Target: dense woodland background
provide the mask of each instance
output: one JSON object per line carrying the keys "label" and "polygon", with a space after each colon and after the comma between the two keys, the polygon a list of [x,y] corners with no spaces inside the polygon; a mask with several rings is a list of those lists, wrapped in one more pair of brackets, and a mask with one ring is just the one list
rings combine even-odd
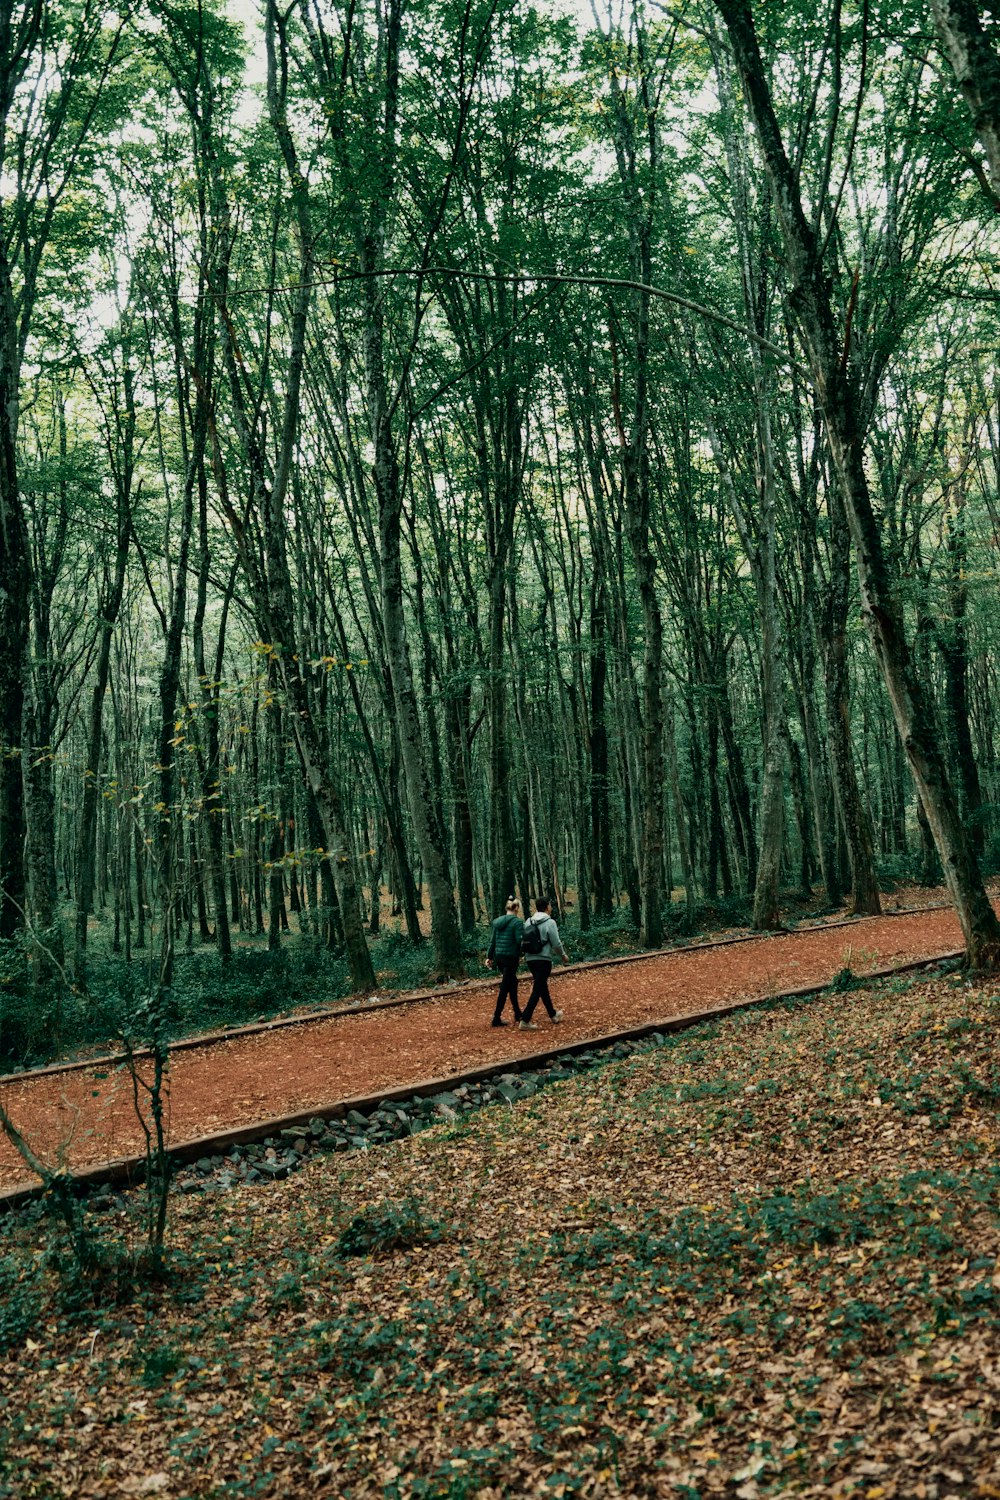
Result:
{"label": "dense woodland background", "polygon": [[633,928],[648,947],[696,922],[706,900],[761,929],[777,924],[783,889],[872,912],[889,881],[949,879],[972,955],[988,965],[999,952],[978,877],[1000,866],[996,549],[1000,512],[1000,383],[996,353],[1000,152],[975,80],[1000,88],[991,25],[964,1],[758,5],[636,1],[584,15],[519,0],[302,0],[243,19],[214,4],[145,2],[111,11],[85,0],[0,2],[0,625],[2,1054],[22,1058],[56,1046],[101,1005],[184,993],[297,999],[306,983],[363,991],[415,955],[420,973],[460,974],[507,895],[549,892],[576,936]]}

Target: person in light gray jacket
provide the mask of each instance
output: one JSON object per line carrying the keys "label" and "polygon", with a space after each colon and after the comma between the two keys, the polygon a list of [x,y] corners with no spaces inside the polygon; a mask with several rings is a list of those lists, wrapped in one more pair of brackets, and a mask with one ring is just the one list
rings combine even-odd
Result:
{"label": "person in light gray jacket", "polygon": [[[548,980],[556,956],[561,957],[564,963],[569,963],[569,957],[561,941],[557,925],[549,913],[549,899],[540,897],[535,900],[535,912],[524,924],[525,931],[522,946],[533,981],[531,993],[519,1024],[521,1030],[538,1029],[532,1018],[537,1002],[541,1000],[551,1021],[556,1024],[563,1020],[562,1012],[554,1008],[548,989]],[[535,950],[528,932],[534,928],[541,946]]]}

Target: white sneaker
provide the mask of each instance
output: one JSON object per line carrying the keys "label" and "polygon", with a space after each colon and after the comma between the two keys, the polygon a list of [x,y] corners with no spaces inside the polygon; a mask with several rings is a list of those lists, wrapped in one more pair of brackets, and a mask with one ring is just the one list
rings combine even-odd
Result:
{"label": "white sneaker", "polygon": [[556,1009],[551,1019],[553,1024],[559,1024],[563,1019],[563,1012]]}
{"label": "white sneaker", "polygon": [[523,1031],[536,1030],[538,1029],[537,1023],[525,1021],[522,1020],[519,1024],[519,1030]]}

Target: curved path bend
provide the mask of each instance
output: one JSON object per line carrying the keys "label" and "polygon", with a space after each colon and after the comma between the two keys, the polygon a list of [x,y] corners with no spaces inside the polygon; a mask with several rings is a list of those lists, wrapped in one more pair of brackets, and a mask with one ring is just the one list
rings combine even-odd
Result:
{"label": "curved path bend", "polygon": [[[175,1143],[300,1110],[319,1109],[334,1102],[518,1058],[556,1040],[540,1008],[538,1033],[491,1028],[493,981],[401,1006],[343,1013],[188,1046],[172,1055],[169,1084],[169,1139]],[[827,982],[846,966],[859,974],[951,953],[962,944],[958,923],[951,909],[934,909],[672,951],[628,961],[582,966],[552,975],[553,1000],[565,1013],[557,1040],[570,1043],[695,1012]],[[120,1065],[96,1062],[90,1067],[0,1078],[0,1098],[14,1122],[44,1161],[77,1169],[143,1150],[128,1073]],[[0,1189],[34,1180],[5,1137],[0,1134]]]}

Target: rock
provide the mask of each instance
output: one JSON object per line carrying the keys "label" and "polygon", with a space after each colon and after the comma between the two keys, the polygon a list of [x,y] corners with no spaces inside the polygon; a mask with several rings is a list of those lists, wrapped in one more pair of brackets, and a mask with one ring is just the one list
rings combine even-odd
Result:
{"label": "rock", "polygon": [[333,1149],[337,1152],[343,1152],[350,1149],[350,1141],[345,1137],[338,1137],[335,1142]]}
{"label": "rock", "polygon": [[277,1158],[277,1151],[273,1145],[268,1145],[265,1150],[264,1157],[264,1163],[273,1163]]}
{"label": "rock", "polygon": [[517,1098],[523,1099],[530,1098],[538,1092],[538,1087],[536,1083],[532,1082],[525,1082],[518,1092]]}
{"label": "rock", "polygon": [[310,1147],[309,1141],[303,1137],[299,1137],[293,1143],[293,1150],[300,1156],[306,1154]]}
{"label": "rock", "polygon": [[197,1171],[205,1175],[210,1175],[214,1169],[212,1160],[206,1157],[197,1160],[195,1166]]}
{"label": "rock", "polygon": [[499,1085],[497,1092],[499,1096],[511,1103],[515,1102],[519,1096],[519,1091],[516,1085],[504,1082]]}
{"label": "rock", "polygon": [[289,1169],[287,1163],[283,1161],[271,1160],[266,1160],[260,1164],[261,1171],[274,1180],[281,1180],[287,1177]]}
{"label": "rock", "polygon": [[309,1129],[311,1134],[314,1139],[318,1139],[322,1137],[326,1129],[326,1122],[322,1119],[318,1117],[314,1117],[309,1123]]}
{"label": "rock", "polygon": [[346,1122],[357,1127],[366,1127],[368,1124],[368,1117],[362,1114],[357,1109],[352,1109],[346,1114]]}
{"label": "rock", "polygon": [[349,1138],[349,1144],[352,1149],[367,1149],[368,1145],[368,1140],[364,1137],[354,1135]]}
{"label": "rock", "polygon": [[193,1178],[186,1178],[178,1181],[177,1186],[177,1190],[181,1193],[187,1195],[199,1193],[204,1190],[204,1184],[200,1180]]}
{"label": "rock", "polygon": [[458,1112],[450,1104],[438,1104],[436,1107],[437,1112],[443,1119],[449,1123],[455,1122],[458,1118]]}

